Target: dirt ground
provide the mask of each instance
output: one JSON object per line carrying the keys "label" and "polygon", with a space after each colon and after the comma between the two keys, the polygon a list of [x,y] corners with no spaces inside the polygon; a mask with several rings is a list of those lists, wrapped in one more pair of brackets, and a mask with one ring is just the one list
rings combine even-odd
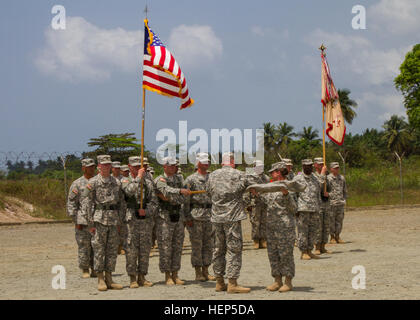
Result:
{"label": "dirt ground", "polygon": [[[295,247],[296,276],[294,280],[294,291],[286,293],[268,292],[265,287],[272,282],[267,254],[265,249],[255,250],[251,248],[250,233],[250,224],[248,220],[243,222],[245,242],[243,254],[243,264],[239,283],[253,288],[250,294],[235,295],[214,292],[215,282],[199,283],[194,281],[194,271],[190,263],[190,250],[187,232],[180,276],[187,281],[184,286],[166,287],[163,282],[163,276],[158,269],[158,256],[156,251],[151,258],[148,279],[156,283],[152,288],[128,289],[128,277],[125,271],[125,257],[119,255],[114,279],[126,286],[122,291],[98,292],[96,288],[97,279],[81,279],[77,264],[77,253],[73,226],[69,224],[61,224],[9,226],[0,226],[0,299],[175,299],[420,299],[420,208],[410,208],[381,210],[350,211],[346,212],[342,237],[348,243],[327,246],[335,253],[323,256],[322,260],[300,261],[298,249]],[[55,275],[51,271],[54,265],[63,265],[66,271],[66,290],[56,290],[52,288],[52,280]],[[357,265],[364,266],[366,273],[366,289],[352,289],[352,268]]]}

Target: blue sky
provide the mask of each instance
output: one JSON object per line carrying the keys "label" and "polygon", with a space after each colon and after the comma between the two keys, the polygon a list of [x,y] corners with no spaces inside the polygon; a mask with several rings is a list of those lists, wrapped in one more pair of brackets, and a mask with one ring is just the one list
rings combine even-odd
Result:
{"label": "blue sky", "polygon": [[[347,130],[354,133],[362,132],[366,128],[379,128],[391,114],[405,115],[400,93],[395,90],[392,82],[407,51],[420,40],[420,2],[408,0],[342,1],[280,1],[276,0],[252,1],[149,0],[149,24],[178,60],[186,77],[190,92],[196,103],[191,109],[179,111],[179,101],[147,92],[146,127],[146,145],[152,150],[160,144],[154,140],[160,128],[178,129],[178,120],[188,120],[188,130],[201,127],[210,133],[210,128],[261,128],[264,122],[280,123],[286,121],[298,131],[309,124],[321,130],[320,77],[320,60],[318,47],[323,42],[327,47],[327,55],[336,87],[350,89],[352,98],[359,103],[358,116]],[[66,152],[87,150],[88,139],[109,133],[134,132],[140,138],[141,106],[141,73],[144,1],[26,1],[1,1],[0,8],[0,76],[1,97],[0,151]],[[51,8],[58,3],[66,8],[66,30],[52,30],[51,25]],[[353,30],[352,25],[352,7],[359,4],[367,8],[366,30]]]}

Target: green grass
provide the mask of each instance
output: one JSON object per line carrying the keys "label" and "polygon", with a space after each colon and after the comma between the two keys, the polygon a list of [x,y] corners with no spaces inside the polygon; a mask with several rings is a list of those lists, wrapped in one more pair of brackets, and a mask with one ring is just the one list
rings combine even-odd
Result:
{"label": "green grass", "polygon": [[4,201],[4,196],[9,196],[15,197],[34,205],[36,209],[32,215],[34,216],[60,220],[68,218],[66,214],[65,205],[66,203],[64,189],[64,185],[62,181],[48,178],[42,178],[40,179],[6,180],[0,180],[0,194],[3,198],[0,202]]}

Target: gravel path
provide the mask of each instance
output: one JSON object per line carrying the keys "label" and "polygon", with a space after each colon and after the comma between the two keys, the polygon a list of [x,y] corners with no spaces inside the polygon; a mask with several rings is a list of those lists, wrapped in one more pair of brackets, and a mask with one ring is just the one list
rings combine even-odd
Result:
{"label": "gravel path", "polygon": [[[243,255],[243,265],[239,283],[253,288],[250,294],[232,295],[214,292],[215,282],[200,283],[194,282],[194,271],[190,264],[190,253],[187,233],[180,277],[187,280],[184,286],[166,287],[163,282],[163,276],[158,269],[158,256],[156,251],[151,258],[148,279],[157,283],[151,288],[128,289],[128,277],[125,271],[125,257],[119,255],[114,279],[126,286],[123,291],[109,291],[101,293],[96,290],[97,279],[81,279],[77,264],[77,253],[73,227],[68,224],[6,226],[0,227],[0,299],[420,299],[420,208],[408,208],[404,209],[357,211],[346,212],[342,237],[348,243],[340,245],[328,245],[329,249],[335,252],[331,255],[324,255],[322,260],[301,261],[299,253],[295,248],[296,275],[294,282],[295,290],[289,293],[267,292],[264,288],[272,282],[266,249],[253,250],[251,246],[249,221],[243,221],[245,244]],[[66,290],[53,290],[51,284],[54,275],[50,271],[54,265],[63,265],[66,271]],[[356,290],[352,288],[352,266],[363,265],[366,271],[366,290]]]}

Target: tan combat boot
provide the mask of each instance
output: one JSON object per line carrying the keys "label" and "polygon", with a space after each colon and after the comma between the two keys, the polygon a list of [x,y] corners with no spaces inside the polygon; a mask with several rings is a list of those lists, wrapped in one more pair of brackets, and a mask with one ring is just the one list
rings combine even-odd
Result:
{"label": "tan combat boot", "polygon": [[316,255],[320,255],[321,253],[321,244],[316,244],[314,254]]}
{"label": "tan combat boot", "polygon": [[202,273],[203,275],[207,282],[208,281],[215,281],[216,279],[217,278],[209,274],[208,270],[208,266],[203,266],[202,269]]}
{"label": "tan combat boot", "polygon": [[253,248],[255,249],[259,249],[260,247],[260,245],[259,240],[254,240],[254,243]]}
{"label": "tan combat boot", "polygon": [[179,272],[176,271],[172,272],[172,278],[175,284],[178,285],[184,285],[185,283],[186,282],[182,280],[178,277],[178,273]]}
{"label": "tan combat boot", "polygon": [[107,291],[107,289],[108,289],[106,284],[104,280],[104,276],[103,272],[99,272],[97,273],[98,281],[98,290],[101,291]]}
{"label": "tan combat boot", "polygon": [[337,242],[334,235],[332,233],[330,236],[330,244],[336,244]]}
{"label": "tan combat boot", "polygon": [[196,281],[200,281],[203,282],[207,280],[204,276],[202,272],[202,271],[201,267],[195,267],[195,272],[196,276],[195,279]]}
{"label": "tan combat boot", "polygon": [[282,277],[280,276],[276,276],[275,279],[274,283],[269,286],[266,287],[267,290],[272,291],[278,291],[283,285],[282,281]]}
{"label": "tan combat boot", "polygon": [[138,274],[138,280],[137,282],[139,286],[149,287],[153,286],[153,283],[145,278],[145,275],[141,274]]}
{"label": "tan combat boot", "polygon": [[310,257],[312,259],[320,259],[320,257],[319,256],[312,253],[311,250],[308,250],[307,253]]}
{"label": "tan combat boot", "polygon": [[285,277],[285,281],[284,285],[282,285],[278,291],[280,292],[284,292],[291,291],[293,289],[292,282],[292,278],[287,276]]}
{"label": "tan combat boot", "polygon": [[97,273],[93,270],[95,269],[91,269],[90,277],[92,278],[96,278],[97,277]]}
{"label": "tan combat boot", "polygon": [[321,245],[321,251],[320,249],[321,253],[333,254],[332,253],[332,252],[326,249],[325,245],[327,244],[323,243]]}
{"label": "tan combat boot", "polygon": [[311,257],[306,253],[308,252],[302,252],[301,255],[301,259],[304,260],[311,260]]}
{"label": "tan combat boot", "polygon": [[224,281],[224,278],[220,276],[217,276],[216,279],[216,287],[215,291],[217,292],[226,291],[227,289],[227,287]]}
{"label": "tan combat boot", "polygon": [[344,241],[340,238],[338,234],[337,234],[335,238],[337,243],[339,244],[343,244],[346,242]]}
{"label": "tan combat boot", "polygon": [[129,287],[132,288],[139,288],[139,284],[137,282],[136,276],[134,275],[130,275],[130,283]]}
{"label": "tan combat boot", "polygon": [[262,239],[260,241],[260,248],[267,248],[267,244],[266,240]]}
{"label": "tan combat boot", "polygon": [[237,283],[237,279],[228,279],[228,285],[227,292],[230,293],[248,293],[252,290],[249,288],[243,287],[238,285]]}
{"label": "tan combat boot", "polygon": [[166,285],[175,285],[175,283],[172,278],[170,272],[165,272],[165,281]]}
{"label": "tan combat boot", "polygon": [[83,278],[85,279],[90,277],[89,270],[90,269],[82,269],[82,278]]}
{"label": "tan combat boot", "polygon": [[119,290],[123,289],[123,286],[114,282],[113,281],[111,272],[105,272],[105,282],[108,288],[108,289],[112,289]]}

